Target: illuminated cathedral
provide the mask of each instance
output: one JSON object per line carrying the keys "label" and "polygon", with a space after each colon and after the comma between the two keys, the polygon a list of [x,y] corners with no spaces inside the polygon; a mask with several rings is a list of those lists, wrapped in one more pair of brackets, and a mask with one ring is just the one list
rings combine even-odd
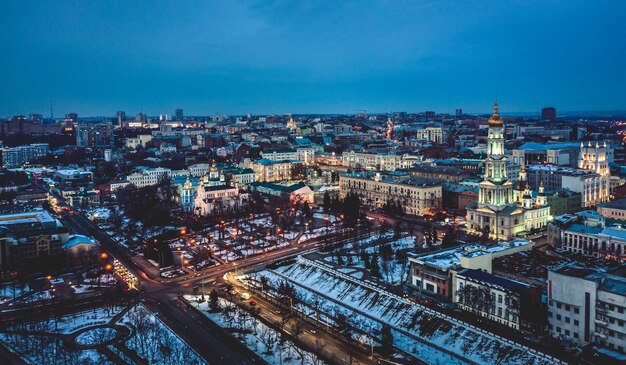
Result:
{"label": "illuminated cathedral", "polygon": [[535,198],[529,187],[524,166],[523,166],[516,186],[508,179],[506,167],[507,158],[504,153],[505,131],[503,119],[498,115],[498,104],[496,102],[493,114],[489,120],[487,152],[487,157],[484,161],[485,174],[483,179],[479,184],[479,196],[478,201],[471,203],[467,206],[467,232],[481,235],[487,229],[491,238],[509,240],[524,233],[539,229],[545,228],[551,219],[550,212],[542,183]]}

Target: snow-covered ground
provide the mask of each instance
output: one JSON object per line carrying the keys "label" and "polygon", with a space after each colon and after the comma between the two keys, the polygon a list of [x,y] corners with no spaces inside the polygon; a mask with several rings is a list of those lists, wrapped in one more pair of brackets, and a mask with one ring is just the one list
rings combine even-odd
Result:
{"label": "snow-covered ground", "polygon": [[542,354],[534,353],[528,349],[467,325],[385,291],[381,288],[329,268],[326,265],[300,258],[294,263],[271,270],[261,271],[255,275],[267,277],[271,287],[277,288],[285,280],[295,286],[300,308],[311,313],[318,312],[324,313],[330,321],[339,314],[343,314],[351,325],[360,331],[378,336],[382,325],[387,324],[391,326],[395,341],[395,346],[429,363],[459,363],[464,364],[474,362],[480,364],[542,365],[555,364],[553,360]]}
{"label": "snow-covered ground", "polygon": [[208,301],[198,303],[198,296],[186,295],[185,299],[194,305],[206,316],[221,327],[232,330],[232,334],[264,360],[271,365],[293,365],[310,364],[321,365],[325,363],[313,353],[302,350],[289,340],[282,340],[279,332],[267,326],[258,319],[253,317],[246,311],[232,303],[220,298],[219,305],[222,310],[219,312],[212,311]]}
{"label": "snow-covered ground", "polygon": [[111,215],[111,211],[109,208],[103,207],[99,207],[97,208],[93,208],[89,209],[86,213],[87,218],[93,221],[94,220],[98,220],[105,221],[109,220],[109,219]]}
{"label": "snow-covered ground", "polygon": [[335,234],[347,232],[350,229],[346,228],[341,228],[333,226],[323,227],[316,228],[312,231],[308,231],[301,236],[300,241],[304,241],[324,236],[331,234]]}
{"label": "snow-covered ground", "polygon": [[159,319],[142,304],[138,304],[128,311],[117,324],[123,324],[133,329],[134,335],[125,342],[128,348],[135,351],[141,356],[147,359],[150,364],[176,364],[183,360],[185,365],[195,365],[206,364],[202,357],[198,354]]}
{"label": "snow-covered ground", "polygon": [[116,315],[122,311],[123,307],[115,306],[110,307],[102,307],[63,316],[56,320],[51,320],[52,324],[53,332],[67,334],[74,332],[80,329],[95,325],[106,324]]}
{"label": "snow-covered ground", "polygon": [[[83,364],[88,365],[113,364],[104,353],[101,353],[94,347],[115,338],[118,334],[118,329],[110,326],[114,324],[126,326],[132,329],[128,338],[119,337],[119,343],[106,345],[108,349],[126,359],[126,355],[115,346],[124,345],[130,350],[147,359],[149,364],[180,364],[199,365],[207,363],[181,339],[142,305],[142,303],[131,308],[116,322],[115,316],[122,313],[123,307],[98,308],[37,322],[15,324],[6,328],[17,332],[0,332],[0,342],[23,359],[32,364],[50,365],[63,364]],[[71,336],[75,336],[75,344],[93,347],[84,350],[71,348],[63,341],[71,341]],[[71,335],[64,338],[58,335]],[[122,337],[127,334],[121,331]]]}
{"label": "snow-covered ground", "polygon": [[[375,259],[381,275],[378,279],[390,285],[399,285],[405,280],[408,273],[407,263],[399,262],[394,253],[387,260],[379,254],[381,244],[377,244],[381,239],[380,235],[375,235],[354,243],[352,247],[359,247],[359,248],[340,254],[327,256],[324,260],[330,262],[350,268],[366,269],[370,271],[373,264],[371,260]],[[392,253],[414,247],[415,238],[410,236],[397,239],[383,244],[389,246]],[[385,234],[382,239],[389,239],[390,234]],[[363,273],[355,272],[356,277],[361,277]],[[367,260],[367,263],[363,260]]]}
{"label": "snow-covered ground", "polygon": [[[16,353],[22,358],[33,364],[49,365],[56,364],[83,364],[87,365],[112,364],[106,357],[94,350],[74,351],[67,349],[60,337],[40,335],[0,332],[0,340],[7,348]],[[38,322],[12,325],[8,329],[31,332],[44,332],[56,334],[69,334],[87,327],[108,323],[114,315],[120,313],[122,307],[113,307],[109,308],[98,308]]]}
{"label": "snow-covered ground", "polygon": [[0,304],[1,304],[14,299],[30,291],[30,288],[28,284],[8,283],[0,286]]}

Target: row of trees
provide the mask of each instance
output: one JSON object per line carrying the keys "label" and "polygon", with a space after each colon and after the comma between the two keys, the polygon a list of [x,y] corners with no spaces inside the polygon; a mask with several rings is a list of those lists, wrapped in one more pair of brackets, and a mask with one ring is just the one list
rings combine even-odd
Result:
{"label": "row of trees", "polygon": [[384,204],[382,208],[384,212],[385,212],[392,215],[400,215],[404,214],[404,210],[402,206],[398,201],[390,200]]}
{"label": "row of trees", "polygon": [[[490,288],[486,287],[479,287],[471,285],[465,285],[457,290],[458,302],[470,308],[470,311],[476,315],[481,315],[484,313],[488,313],[495,314],[495,308],[496,300],[494,296],[492,296]],[[518,300],[507,296],[503,299],[507,302],[507,307],[509,311],[509,315],[513,315],[518,316],[520,308]]]}
{"label": "row of trees", "polygon": [[172,221],[172,211],[178,208],[178,193],[176,189],[168,178],[164,178],[157,184],[139,188],[131,184],[117,191],[117,197],[127,216],[134,220],[142,222],[146,227],[169,225]]}
{"label": "row of trees", "polygon": [[360,197],[355,193],[348,193],[343,200],[336,196],[331,198],[327,191],[325,193],[323,199],[323,207],[325,211],[337,213],[343,215],[345,224],[350,227],[354,227],[358,221],[361,215],[360,211],[361,205]]}

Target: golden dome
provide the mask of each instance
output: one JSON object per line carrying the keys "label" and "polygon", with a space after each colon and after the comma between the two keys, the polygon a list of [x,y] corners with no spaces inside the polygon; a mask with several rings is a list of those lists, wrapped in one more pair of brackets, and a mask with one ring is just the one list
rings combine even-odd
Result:
{"label": "golden dome", "polygon": [[503,121],[501,117],[499,116],[498,111],[498,106],[497,101],[494,105],[494,111],[492,116],[489,120],[488,122],[489,126],[499,127],[503,125]]}
{"label": "golden dome", "polygon": [[214,166],[213,165],[210,169],[210,172],[216,172],[219,170]]}

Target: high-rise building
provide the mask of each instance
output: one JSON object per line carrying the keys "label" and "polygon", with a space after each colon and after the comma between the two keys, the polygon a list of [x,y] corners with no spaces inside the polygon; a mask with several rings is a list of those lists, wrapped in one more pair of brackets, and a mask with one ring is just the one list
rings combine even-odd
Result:
{"label": "high-rise building", "polygon": [[36,113],[33,113],[29,114],[29,121],[33,122],[34,123],[39,123],[43,121],[43,115],[41,114]]}
{"label": "high-rise building", "polygon": [[143,113],[138,113],[136,116],[135,120],[143,123],[146,123],[147,119],[146,115]]}
{"label": "high-rise building", "polygon": [[126,116],[125,111],[117,111],[116,116],[116,121],[117,123],[120,127],[123,126],[123,122],[126,120]]}
{"label": "high-rise building", "polygon": [[71,121],[73,123],[77,123],[78,121],[78,114],[76,113],[69,113],[65,115],[66,122],[67,121]]}
{"label": "high-rise building", "polygon": [[183,109],[178,108],[180,109],[175,109],[175,119],[178,121],[182,121],[184,117],[183,113]]}
{"label": "high-rise building", "polygon": [[77,147],[92,147],[113,146],[114,142],[113,131],[113,124],[107,121],[106,123],[78,125],[76,131]]}
{"label": "high-rise building", "polygon": [[552,122],[556,121],[556,109],[553,107],[546,107],[541,109],[541,120],[543,121],[547,121]]}
{"label": "high-rise building", "polygon": [[462,116],[463,115],[463,111],[462,108],[457,108],[455,111],[455,115],[458,117]]}

